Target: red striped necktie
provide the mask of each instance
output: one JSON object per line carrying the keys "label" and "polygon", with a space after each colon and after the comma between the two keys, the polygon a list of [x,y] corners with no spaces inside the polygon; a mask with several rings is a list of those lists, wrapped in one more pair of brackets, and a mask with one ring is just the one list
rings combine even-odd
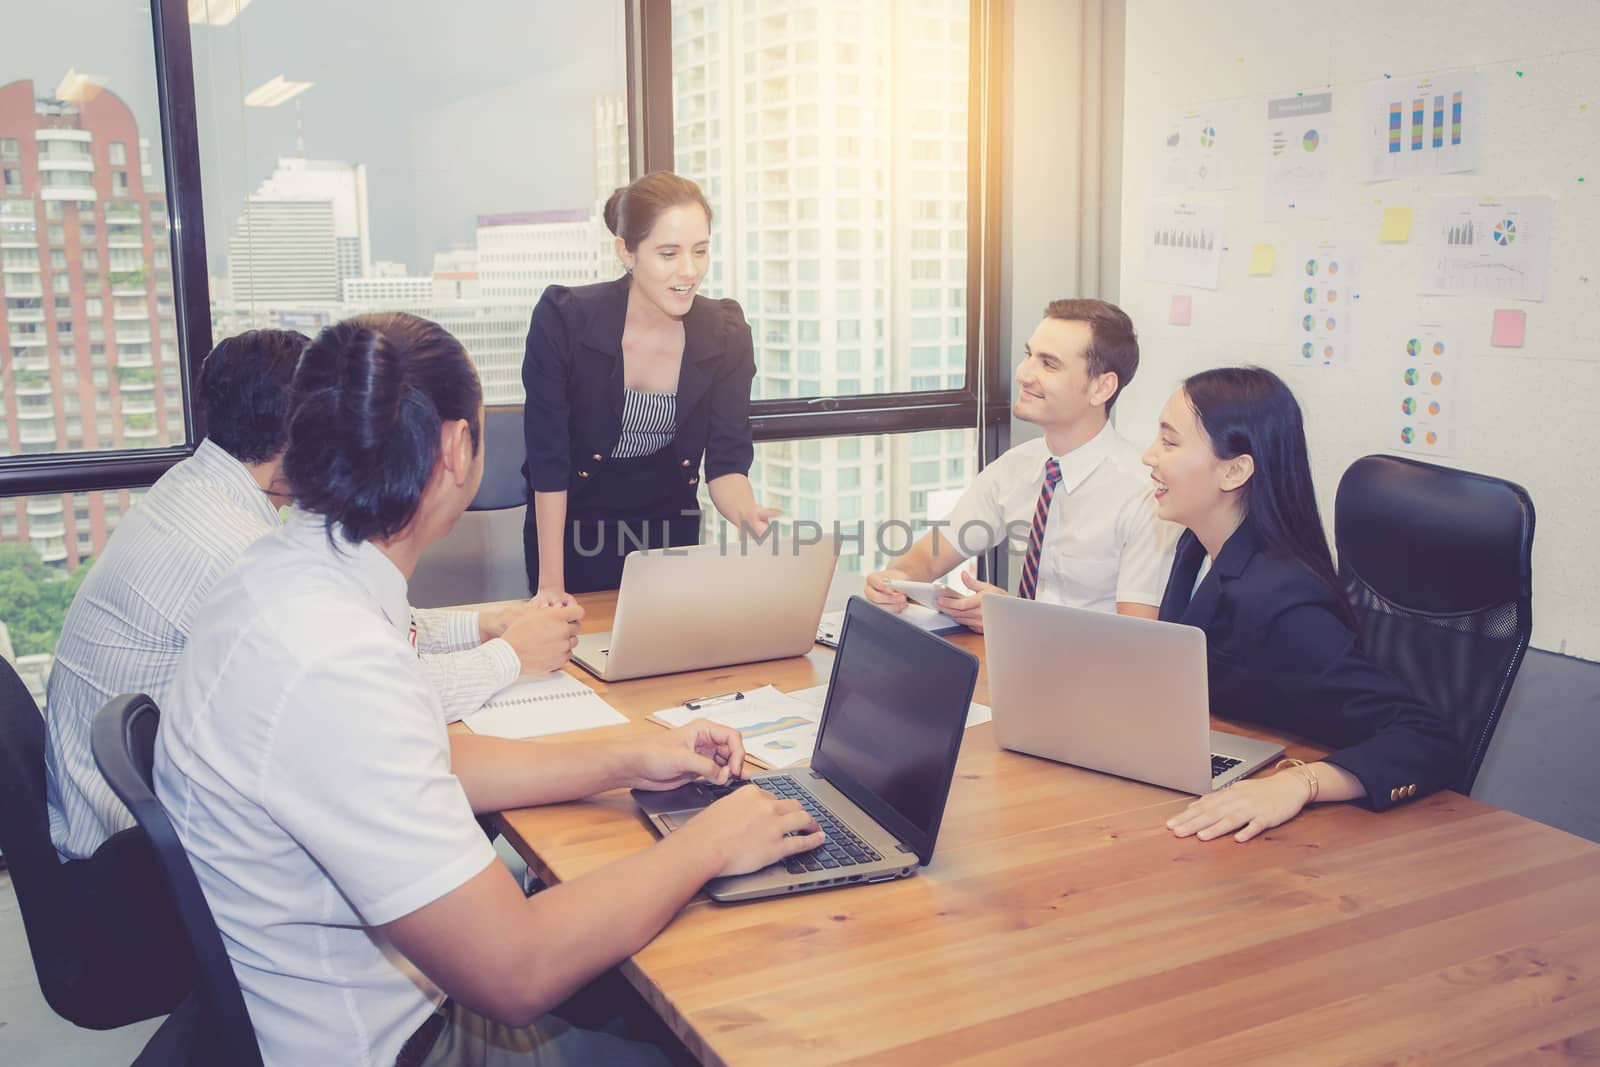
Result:
{"label": "red striped necktie", "polygon": [[1046,460],[1045,475],[1032,523],[1018,594],[1023,599],[1036,599],[1038,574],[1043,542],[1053,494],[1062,477],[1060,464],[1053,457]]}

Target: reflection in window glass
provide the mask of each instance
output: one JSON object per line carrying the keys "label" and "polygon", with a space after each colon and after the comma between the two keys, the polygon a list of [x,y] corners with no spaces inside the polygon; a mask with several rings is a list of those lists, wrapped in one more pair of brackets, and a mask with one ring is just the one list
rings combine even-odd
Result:
{"label": "reflection in window glass", "polygon": [[[506,4],[497,0],[462,0],[445,8],[418,0],[393,0],[378,6],[299,0],[252,3],[222,25],[191,20],[215,334],[220,337],[262,325],[314,332],[328,322],[363,311],[407,311],[437,321],[461,340],[478,367],[489,404],[522,403],[521,365],[531,309],[548,284],[579,285],[616,278],[621,270],[599,210],[614,189],[628,181],[623,4]],[[215,13],[233,0],[204,0]]]}
{"label": "reflection in window glass", "polygon": [[[891,360],[873,391],[958,388],[965,383],[964,364],[913,378],[907,343],[913,336],[940,336],[948,307],[939,296],[943,288],[903,290],[905,279],[964,281],[968,43],[969,5],[948,0],[897,0],[855,5],[806,0],[783,4],[783,16],[756,0],[673,0],[675,166],[682,174],[737,195],[714,195],[713,261],[705,291],[735,298],[768,326],[791,323],[797,335],[850,341],[864,334],[883,339]],[[852,386],[827,346],[821,376],[797,382],[771,369],[758,332],[756,398],[840,394]],[[821,300],[787,299],[785,312],[773,312],[769,294],[794,292],[789,277],[773,273],[772,260],[758,270],[753,256],[791,245],[801,254],[824,253],[799,259],[794,281],[821,289]],[[722,152],[720,169],[699,170],[706,152],[740,129],[760,136],[742,139],[743,152]],[[874,325],[841,334],[837,322],[857,317],[862,306],[873,308]],[[798,79],[789,77],[791,55],[807,69]],[[718,96],[715,88],[730,80],[736,91]]]}
{"label": "reflection in window glass", "polygon": [[41,707],[56,641],[72,596],[87,575],[92,558],[133,500],[127,491],[98,492],[0,499],[0,655],[13,664]]}
{"label": "reflection in window glass", "polygon": [[[147,6],[88,0],[68,10],[49,4],[8,4],[0,33],[0,156],[6,172],[0,194],[0,362],[4,369],[4,395],[0,399],[0,455],[153,448],[185,442],[181,395],[156,392],[157,375],[178,373],[179,352],[168,254],[170,238],[163,180],[150,17]],[[75,498],[36,498],[0,501],[0,574],[66,573],[100,549],[114,514],[97,494]],[[0,622],[10,628],[13,650],[45,648],[56,587],[23,603],[0,603]]]}

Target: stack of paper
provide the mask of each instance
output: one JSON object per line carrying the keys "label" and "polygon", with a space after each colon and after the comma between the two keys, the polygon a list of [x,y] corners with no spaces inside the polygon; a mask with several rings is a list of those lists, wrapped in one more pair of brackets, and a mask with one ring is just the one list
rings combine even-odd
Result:
{"label": "stack of paper", "polygon": [[582,681],[564,671],[543,677],[517,682],[503,689],[476,711],[462,719],[467,727],[479,735],[519,739],[628,723],[627,718],[606,703]]}

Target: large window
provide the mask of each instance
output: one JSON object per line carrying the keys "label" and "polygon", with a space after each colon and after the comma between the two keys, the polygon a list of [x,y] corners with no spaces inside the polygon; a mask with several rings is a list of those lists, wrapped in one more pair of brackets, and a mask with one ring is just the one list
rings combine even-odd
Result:
{"label": "large window", "polygon": [[43,5],[24,5],[8,13],[0,44],[0,143],[10,176],[0,194],[0,360],[4,365],[4,401],[0,408],[0,455],[36,455],[153,448],[185,442],[170,239],[148,14],[130,5],[91,0],[90,11],[75,10],[71,22]]}
{"label": "large window", "polygon": [[[186,444],[182,355],[175,312],[175,286],[151,18],[147,7],[108,0],[87,0],[69,10],[46,4],[8,5],[0,29],[0,359],[4,387],[0,402],[0,466],[35,469],[43,462],[95,453],[125,454]],[[48,657],[72,591],[131,501],[127,489],[0,497],[0,652]]]}
{"label": "large window", "polygon": [[775,5],[754,0],[673,0],[674,169],[702,183],[716,215],[708,293],[737,298],[755,330],[758,369],[753,395],[760,400],[958,389],[965,386],[970,0],[895,0],[858,4],[810,0]]}
{"label": "large window", "polygon": [[[715,213],[708,293],[738,299],[753,329],[758,370],[753,387],[759,444],[752,479],[758,498],[796,520],[862,522],[870,532],[894,521],[938,519],[950,494],[969,484],[978,467],[975,345],[968,344],[970,103],[974,6],[969,0],[886,0],[868,5],[816,0],[777,4],[755,0],[675,0],[671,3],[673,168],[703,185]],[[864,558],[843,557],[843,570],[883,560],[871,536]],[[871,436],[832,436],[892,427],[921,432]],[[928,394],[944,394],[946,407],[936,410]]]}
{"label": "large window", "polygon": [[435,320],[459,337],[476,363],[490,404],[522,403],[521,365],[530,311],[547,284],[585,284],[615,277],[621,271],[599,211],[610,191],[628,180],[624,4],[534,4],[465,0],[446,7],[418,0],[365,4],[272,0],[234,10],[235,0],[196,0],[210,15],[192,28],[214,333],[220,337],[257,325],[294,328],[310,334],[328,322],[364,311],[404,310]]}

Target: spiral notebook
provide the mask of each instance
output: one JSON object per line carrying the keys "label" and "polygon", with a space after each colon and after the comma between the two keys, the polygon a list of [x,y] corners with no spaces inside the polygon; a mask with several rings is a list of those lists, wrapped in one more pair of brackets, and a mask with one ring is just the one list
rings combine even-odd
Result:
{"label": "spiral notebook", "polygon": [[551,675],[517,682],[501,690],[479,709],[463,719],[464,724],[476,734],[513,739],[520,739],[625,724],[629,721],[580,680],[563,670]]}

